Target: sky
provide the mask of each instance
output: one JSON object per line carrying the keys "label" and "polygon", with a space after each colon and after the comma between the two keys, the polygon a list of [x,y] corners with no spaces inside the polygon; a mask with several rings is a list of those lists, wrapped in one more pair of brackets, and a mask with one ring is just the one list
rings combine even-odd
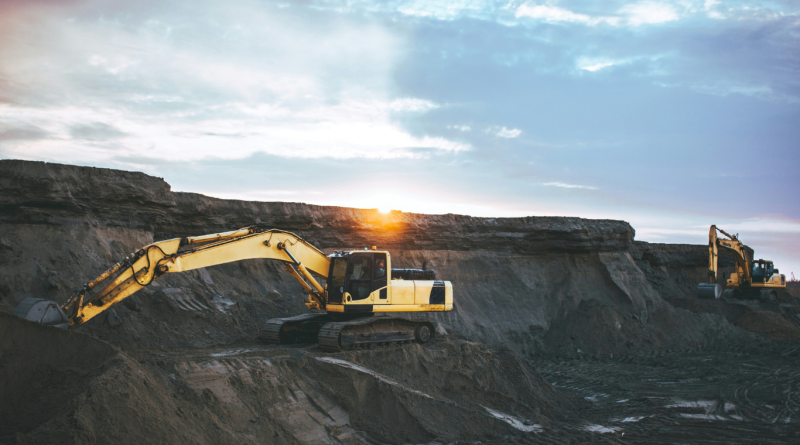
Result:
{"label": "sky", "polygon": [[35,160],[140,171],[166,179],[173,189],[232,199],[283,201],[437,214],[454,213],[482,216],[568,216],[628,220],[640,241],[706,244],[709,224],[739,234],[759,258],[772,259],[783,274],[800,273],[800,1],[584,1],[248,1],[166,1],[0,0],[0,158]]}

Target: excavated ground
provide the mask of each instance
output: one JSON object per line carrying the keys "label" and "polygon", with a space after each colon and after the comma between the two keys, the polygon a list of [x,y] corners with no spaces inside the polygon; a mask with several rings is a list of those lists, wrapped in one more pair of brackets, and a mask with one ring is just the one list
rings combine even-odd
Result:
{"label": "excavated ground", "polygon": [[[476,218],[453,215],[421,215],[283,203],[228,201],[172,191],[163,180],[138,173],[19,161],[0,161],[0,443],[216,443],[589,443],[797,443],[800,439],[800,300],[789,292],[781,292],[776,301],[698,301],[692,290],[705,279],[706,246],[651,244],[634,241],[634,231],[626,222],[572,218]],[[321,353],[316,345],[266,346],[257,341],[260,323],[269,318],[304,313],[302,289],[274,262],[252,260],[166,277],[81,327],[67,332],[14,319],[9,313],[22,299],[33,296],[63,302],[73,290],[137,248],[155,240],[229,230],[260,222],[296,233],[326,251],[376,245],[392,252],[392,267],[432,268],[456,288],[456,308],[450,313],[416,315],[437,322],[440,336],[427,345],[400,345],[335,354]],[[721,265],[729,274],[732,259],[722,257]]]}
{"label": "excavated ground", "polygon": [[43,443],[352,443],[712,443],[796,443],[800,438],[797,413],[800,408],[800,345],[759,339],[697,351],[668,351],[619,357],[542,357],[528,360],[509,350],[490,350],[480,344],[444,337],[425,345],[400,345],[335,354],[321,353],[316,345],[268,346],[255,343],[187,350],[119,350],[83,334],[44,327],[0,313],[0,350],[2,387],[0,409],[0,443],[34,444]]}

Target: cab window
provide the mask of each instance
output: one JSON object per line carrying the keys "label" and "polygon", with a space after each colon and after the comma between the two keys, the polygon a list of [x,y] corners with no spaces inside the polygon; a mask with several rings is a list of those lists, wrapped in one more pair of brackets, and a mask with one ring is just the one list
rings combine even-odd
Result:
{"label": "cab window", "polygon": [[374,253],[373,270],[373,282],[372,291],[377,290],[384,287],[388,285],[387,278],[387,259],[385,253]]}
{"label": "cab window", "polygon": [[348,290],[353,300],[362,300],[368,298],[371,292],[371,272],[373,264],[373,258],[372,254],[358,254],[351,255],[348,270],[349,283]]}

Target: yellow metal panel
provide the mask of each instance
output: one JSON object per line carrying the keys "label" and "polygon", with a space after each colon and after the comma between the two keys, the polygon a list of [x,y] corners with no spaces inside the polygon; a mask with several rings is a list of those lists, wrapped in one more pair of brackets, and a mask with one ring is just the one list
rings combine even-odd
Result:
{"label": "yellow metal panel", "polygon": [[391,286],[381,289],[385,289],[387,298],[381,300],[380,296],[381,288],[375,291],[370,294],[370,299],[372,304],[381,305],[391,304],[392,299],[391,294]]}
{"label": "yellow metal panel", "polygon": [[393,305],[403,305],[414,304],[414,281],[392,280],[391,283],[392,301]]}
{"label": "yellow metal panel", "polygon": [[373,312],[417,312],[440,311],[447,311],[452,310],[452,304],[436,305],[425,304],[421,305],[389,305],[373,306]]}
{"label": "yellow metal panel", "polygon": [[[153,280],[157,264],[164,256],[163,252],[168,254],[177,251],[180,239],[172,239],[146,246],[141,250],[146,253],[131,265],[127,267],[102,290],[95,297],[92,302],[80,308],[76,317],[69,320],[71,325],[82,324],[138,291]],[[158,248],[149,248],[156,245]],[[135,276],[133,270],[137,271]]]}
{"label": "yellow metal panel", "polygon": [[772,282],[764,283],[754,283],[750,286],[753,288],[786,288],[785,284],[783,285],[780,284],[779,280],[777,284]]}
{"label": "yellow metal panel", "polygon": [[[289,252],[310,271],[323,277],[327,277],[330,261],[322,252],[306,243],[294,235],[287,232],[279,232],[277,233],[260,233],[229,241],[221,241],[211,246],[200,246],[195,253],[181,255],[167,262],[170,272],[180,272],[247,259],[262,258],[291,262],[287,254],[277,247],[278,243],[284,243]],[[269,242],[270,246],[264,245],[265,241]]]}
{"label": "yellow metal panel", "polygon": [[[391,304],[393,305],[375,305],[371,308],[373,312],[418,312],[441,311],[448,311],[452,310],[453,304],[435,305],[426,304],[422,305],[409,304],[405,305]],[[329,312],[335,312],[340,313],[345,312],[345,305],[328,304],[325,309]]]}
{"label": "yellow metal panel", "polygon": [[430,300],[430,296],[434,281],[421,281],[415,280],[414,283],[415,287],[414,294],[414,304],[419,305],[425,305],[429,304]]}

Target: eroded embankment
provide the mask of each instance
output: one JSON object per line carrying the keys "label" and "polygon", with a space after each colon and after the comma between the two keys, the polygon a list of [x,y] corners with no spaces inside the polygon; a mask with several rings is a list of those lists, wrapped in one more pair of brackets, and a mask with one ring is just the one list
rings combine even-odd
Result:
{"label": "eroded embankment", "polygon": [[53,329],[19,319],[9,314],[0,313],[0,438],[16,433],[33,431],[46,421],[66,411],[66,405],[77,396],[86,391],[93,379],[104,372],[107,364],[117,356],[117,351],[111,345],[79,333]]}
{"label": "eroded embankment", "polygon": [[0,375],[2,382],[0,397],[0,443],[362,443],[369,442],[418,443],[440,440],[497,440],[505,436],[553,430],[560,423],[577,421],[575,411],[582,403],[555,390],[525,360],[510,352],[493,352],[478,343],[438,340],[427,346],[409,345],[331,355],[320,353],[317,348],[286,348],[251,345],[243,348],[171,352],[143,351],[128,353],[115,350],[112,346],[78,333],[40,326],[0,313]]}
{"label": "eroded embankment", "polygon": [[[139,173],[22,161],[0,161],[0,302],[7,311],[27,296],[42,297],[61,302],[76,288],[134,250],[154,240],[228,230],[258,223],[294,232],[326,251],[375,245],[392,252],[393,267],[435,268],[439,277],[452,281],[458,292],[454,312],[432,315],[449,333],[492,346],[505,345],[520,352],[623,354],[643,349],[668,348],[677,344],[697,347],[738,330],[730,325],[752,308],[697,302],[690,290],[704,278],[704,247],[659,245],[633,242],[634,230],[624,221],[550,217],[480,218],[452,215],[424,215],[395,212],[385,216],[376,211],[289,203],[271,203],[222,200],[189,193],[173,193],[165,181]],[[173,348],[198,347],[256,338],[262,320],[304,312],[300,287],[274,262],[250,260],[163,278],[80,329],[124,348],[158,347]]]}
{"label": "eroded embankment", "polygon": [[[766,303],[697,301],[691,290],[705,278],[706,246],[648,244],[633,241],[634,231],[626,222],[572,218],[476,218],[453,215],[422,215],[297,204],[233,201],[171,191],[163,180],[138,173],[19,161],[0,161],[0,434],[0,443],[350,443],[455,441],[583,443],[635,431],[645,443],[655,429],[665,441],[688,434],[674,412],[659,419],[647,398],[660,366],[678,367],[681,381],[696,382],[738,378],[736,370],[715,375],[715,362],[698,355],[684,371],[680,360],[653,358],[653,368],[642,371],[638,363],[654,354],[705,348],[703,354],[743,345],[726,363],[739,366],[740,351],[762,351],[773,344],[735,326],[769,337],[796,340],[798,301],[784,298]],[[330,355],[313,346],[268,347],[255,342],[263,320],[305,312],[301,290],[276,261],[246,261],[165,277],[72,333],[34,325],[3,315],[28,296],[64,301],[74,289],[140,247],[154,240],[228,230],[259,223],[295,232],[326,251],[375,245],[392,251],[393,266],[432,268],[457,289],[454,312],[420,315],[438,320],[442,336],[427,346],[408,345]],[[768,380],[773,364],[786,372],[789,391],[774,400],[759,400],[757,410],[786,405],[777,430],[763,414],[741,422],[760,422],[756,433],[795,434],[796,418],[785,414],[797,408],[796,348],[789,346],[774,358],[758,362],[753,372]],[[597,390],[642,399],[619,412],[655,420],[624,427],[625,418],[607,426],[612,400],[598,410],[577,382],[590,380]],[[716,401],[718,415],[730,421],[725,402]],[[690,400],[695,387],[669,394]],[[549,383],[535,370],[531,357],[548,373]],[[702,433],[703,425],[690,424],[691,431]]]}

